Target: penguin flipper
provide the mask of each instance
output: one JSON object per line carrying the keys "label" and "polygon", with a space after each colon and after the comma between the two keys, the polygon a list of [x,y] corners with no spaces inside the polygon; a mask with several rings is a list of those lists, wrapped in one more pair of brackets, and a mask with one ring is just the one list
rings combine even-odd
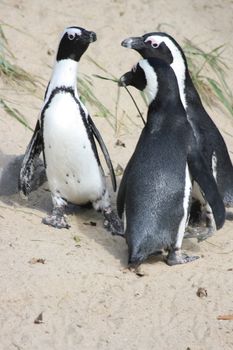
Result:
{"label": "penguin flipper", "polygon": [[110,172],[111,179],[114,192],[116,192],[117,187],[115,174],[111,160],[106,146],[99,132],[89,114],[88,116],[88,121],[94,135],[99,144],[101,149],[103,153],[108,167]]}
{"label": "penguin flipper", "polygon": [[35,161],[38,159],[41,152],[43,148],[43,144],[42,140],[41,129],[39,120],[38,120],[32,137],[30,142],[25,153],[22,163],[19,178],[19,185],[18,185],[20,192],[21,190],[26,197],[31,191],[31,184],[34,173],[35,165]]}
{"label": "penguin flipper", "polygon": [[217,185],[215,180],[213,176],[201,154],[197,151],[188,154],[188,164],[191,175],[193,179],[197,182],[201,189],[203,193],[205,198],[209,204],[213,212],[214,217],[217,229],[220,229],[223,225],[225,221],[225,207],[222,199],[219,193]]}

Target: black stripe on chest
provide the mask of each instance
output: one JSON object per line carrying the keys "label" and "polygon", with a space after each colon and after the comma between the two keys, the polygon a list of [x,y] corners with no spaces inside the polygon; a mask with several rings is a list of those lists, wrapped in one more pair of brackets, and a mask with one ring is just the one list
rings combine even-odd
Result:
{"label": "black stripe on chest", "polygon": [[[80,102],[75,96],[74,90],[72,87],[60,86],[62,87],[57,87],[51,92],[50,96],[41,113],[41,122],[42,136],[44,133],[44,119],[46,110],[48,109],[52,101],[52,100],[55,96],[56,95],[60,93],[69,93],[77,104],[79,108],[80,114],[87,133],[88,138],[91,144],[91,146],[98,164],[99,165],[100,165],[100,161],[97,150],[92,131],[90,124],[88,122],[87,117],[84,110],[83,109]],[[43,140],[43,154],[45,167],[46,169],[46,162],[44,148],[44,137]]]}

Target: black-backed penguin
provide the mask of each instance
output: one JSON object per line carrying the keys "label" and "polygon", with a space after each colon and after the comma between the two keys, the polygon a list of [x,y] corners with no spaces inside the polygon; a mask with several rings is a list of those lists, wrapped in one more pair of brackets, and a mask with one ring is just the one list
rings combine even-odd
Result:
{"label": "black-backed penguin", "polygon": [[52,76],[46,91],[44,104],[32,138],[26,152],[22,165],[19,182],[19,187],[26,196],[30,191],[31,180],[33,176],[35,160],[42,151],[50,190],[52,195],[53,207],[52,215],[43,219],[43,223],[59,228],[69,228],[64,216],[64,209],[68,202],[81,205],[91,202],[94,208],[103,212],[105,219],[105,226],[114,233],[120,233],[121,227],[120,221],[112,210],[104,174],[97,151],[94,137],[96,138],[104,154],[111,176],[114,190],[116,190],[116,180],[109,154],[100,134],[85,107],[79,97],[77,87],[77,73],[79,60],[90,44],[96,40],[96,33],[74,26],[66,29],[62,35],[58,49]]}
{"label": "black-backed penguin", "polygon": [[146,124],[142,131],[135,150],[125,170],[120,186],[117,199],[117,207],[119,216],[125,215],[125,235],[129,251],[129,265],[135,267],[155,252],[163,249],[168,251],[167,261],[168,265],[181,264],[194,260],[198,257],[190,257],[181,253],[181,246],[189,214],[189,208],[193,179],[197,182],[201,189],[213,212],[216,227],[221,229],[225,219],[225,208],[214,178],[199,150],[191,127],[187,120],[185,111],[181,102],[176,77],[171,67],[164,61],[154,58],[148,58],[141,61],[120,78],[119,85],[124,86],[131,85],[144,92],[148,100],[149,105]]}
{"label": "black-backed penguin", "polygon": [[[186,111],[187,119],[191,126],[197,141],[197,147],[205,159],[217,182],[218,188],[224,202],[225,206],[233,206],[233,169],[226,145],[218,129],[203,107],[201,100],[195,88],[189,73],[187,62],[183,51],[179,45],[172,37],[165,33],[157,32],[152,32],[139,37],[133,37],[125,39],[122,43],[122,46],[136,50],[144,58],[155,57],[165,60],[171,66],[175,73],[178,83],[181,101]],[[205,203],[197,185],[194,182],[193,193],[193,197],[199,200],[205,208],[207,221],[208,230],[200,233],[200,239],[208,238],[215,230],[213,215],[210,209]]]}

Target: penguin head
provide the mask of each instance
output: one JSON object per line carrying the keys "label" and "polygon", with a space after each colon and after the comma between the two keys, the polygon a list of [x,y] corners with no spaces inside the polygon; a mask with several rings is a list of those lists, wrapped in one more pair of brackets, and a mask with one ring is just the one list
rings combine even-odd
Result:
{"label": "penguin head", "polygon": [[90,43],[91,43],[97,40],[97,37],[95,32],[85,30],[84,28],[78,27],[72,26],[74,27],[70,27],[66,28],[63,34],[59,44],[56,60],[59,61],[65,59],[71,59],[77,61],[79,61],[84,52],[86,51]]}
{"label": "penguin head", "polygon": [[119,86],[129,86],[127,85],[133,86],[137,89],[144,92],[147,98],[149,104],[154,100],[157,94],[158,90],[158,76],[157,72],[161,70],[161,66],[167,65],[162,61],[158,59],[152,58],[148,58],[150,59],[145,59],[141,60],[135,65],[133,67],[130,71],[121,76],[118,82]]}
{"label": "penguin head", "polygon": [[140,60],[130,71],[121,76],[118,82],[119,86],[133,86],[137,89],[144,92],[149,104],[157,98],[158,100],[163,95],[163,99],[172,92],[172,96],[179,96],[179,92],[176,77],[172,68],[163,60],[157,58],[151,57],[152,58],[144,59]]}
{"label": "penguin head", "polygon": [[148,33],[140,37],[131,37],[124,40],[121,44],[124,47],[131,48],[137,51],[144,58],[155,57],[164,60],[167,64],[171,65],[175,59],[179,59],[183,56],[184,61],[185,58],[182,50],[176,41],[169,35],[165,33],[159,32],[151,32],[153,33]]}
{"label": "penguin head", "polygon": [[132,67],[131,71],[129,71],[123,75],[121,77],[118,82],[118,85],[121,86],[129,86],[127,85],[133,86],[139,90],[142,91],[144,90],[147,84],[147,82],[145,72],[143,68],[142,68],[140,64],[143,60],[142,60],[136,64]]}

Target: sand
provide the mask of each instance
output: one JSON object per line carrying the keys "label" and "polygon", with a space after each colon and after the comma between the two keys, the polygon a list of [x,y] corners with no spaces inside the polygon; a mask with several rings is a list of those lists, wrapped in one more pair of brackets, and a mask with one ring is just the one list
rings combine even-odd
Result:
{"label": "sand", "polygon": [[[140,277],[125,269],[127,265],[127,247],[124,239],[112,236],[103,229],[101,215],[89,209],[77,209],[68,215],[70,230],[57,230],[42,224],[41,219],[51,210],[51,199],[46,185],[31,194],[27,202],[18,197],[16,176],[17,164],[12,170],[12,161],[17,155],[18,165],[31,136],[31,132],[1,110],[0,121],[0,168],[7,174],[1,182],[0,193],[0,350],[59,350],[72,349],[148,350],[152,349],[193,350],[228,350],[233,348],[233,321],[216,319],[220,315],[233,314],[233,221],[227,221],[223,228],[208,240],[199,244],[195,239],[184,240],[183,248],[190,254],[200,255],[200,259],[190,264],[172,267],[167,266],[161,258],[152,259],[143,265],[144,276]],[[140,59],[137,54],[120,46],[120,42],[127,37],[159,29],[171,33],[181,44],[185,37],[194,40],[207,51],[225,43],[224,59],[232,72],[233,66],[233,49],[232,40],[233,18],[233,0],[196,1],[186,0],[96,1],[53,1],[6,0],[0,2],[1,21],[5,23],[3,27],[16,63],[32,74],[40,77],[45,86],[49,79],[60,34],[67,25],[78,25],[97,32],[98,41],[90,46],[80,65],[80,72],[88,74],[105,74],[87,60],[88,55],[118,78]],[[119,164],[124,168],[132,153],[142,126],[134,106],[126,93],[122,91],[118,113],[117,133],[105,118],[94,117],[110,152],[115,167]],[[0,86],[13,105],[25,115],[30,126],[34,128],[42,101],[43,89],[38,89],[37,96],[27,93],[18,85],[16,94],[2,78]],[[233,150],[233,120],[222,111],[217,107],[209,112],[225,138],[231,157]],[[114,114],[117,89],[113,83],[93,78],[95,94]],[[207,295],[202,298],[196,295],[199,287],[207,290]],[[114,145],[118,138],[126,144],[125,148]],[[35,323],[35,319],[42,313],[42,322]],[[94,107],[88,107],[91,114],[96,115]],[[233,86],[232,73],[227,82]],[[112,203],[115,204],[115,195],[112,194]],[[129,121],[127,113],[136,125]],[[96,226],[86,225],[94,221]],[[144,111],[145,105],[138,103]]]}

